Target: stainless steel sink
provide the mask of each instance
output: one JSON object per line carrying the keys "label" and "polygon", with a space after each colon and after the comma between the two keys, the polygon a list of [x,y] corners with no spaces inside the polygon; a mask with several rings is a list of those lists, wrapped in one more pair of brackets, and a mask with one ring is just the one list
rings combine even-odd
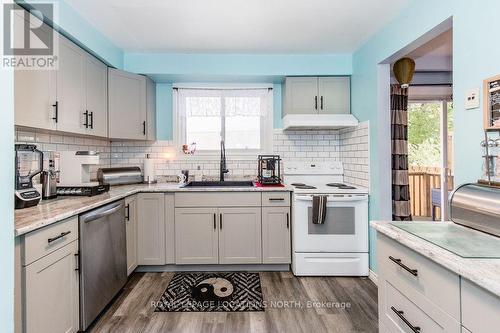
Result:
{"label": "stainless steel sink", "polygon": [[200,187],[254,187],[254,185],[253,181],[192,181],[188,183],[183,187],[193,188]]}

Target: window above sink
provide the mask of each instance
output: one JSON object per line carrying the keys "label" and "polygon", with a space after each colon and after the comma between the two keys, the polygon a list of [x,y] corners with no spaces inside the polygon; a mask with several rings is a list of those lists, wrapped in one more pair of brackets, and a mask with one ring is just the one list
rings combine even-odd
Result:
{"label": "window above sink", "polygon": [[174,106],[175,140],[176,148],[180,153],[182,145],[196,143],[196,155],[200,155],[206,158],[218,158],[220,153],[220,141],[224,139],[228,156],[253,156],[271,151],[273,138],[273,100],[272,88],[261,85],[257,86],[239,87],[182,87],[174,88]]}

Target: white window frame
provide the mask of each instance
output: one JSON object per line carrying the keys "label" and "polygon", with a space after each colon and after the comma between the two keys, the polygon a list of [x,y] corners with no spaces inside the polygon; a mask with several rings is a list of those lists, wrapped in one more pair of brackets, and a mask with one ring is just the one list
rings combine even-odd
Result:
{"label": "white window frame", "polygon": [[[173,132],[174,144],[176,151],[176,156],[181,159],[201,159],[216,160],[220,158],[220,150],[197,150],[194,155],[187,155],[182,152],[182,145],[187,143],[185,140],[185,122],[179,113],[178,102],[178,89],[212,89],[216,90],[233,89],[268,89],[267,103],[268,109],[264,117],[261,117],[261,149],[230,149],[226,148],[226,156],[233,158],[253,160],[260,154],[271,154],[273,150],[274,137],[273,122],[273,116],[274,112],[273,107],[273,89],[271,84],[254,84],[250,85],[240,84],[224,84],[220,85],[202,84],[173,84]],[[222,133],[226,129],[222,127]]]}

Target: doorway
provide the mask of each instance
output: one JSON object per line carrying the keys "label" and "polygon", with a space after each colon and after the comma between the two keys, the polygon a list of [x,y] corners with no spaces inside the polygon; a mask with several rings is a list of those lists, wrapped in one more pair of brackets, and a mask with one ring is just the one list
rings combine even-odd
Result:
{"label": "doorway", "polygon": [[448,29],[411,52],[407,55],[414,59],[416,64],[414,78],[409,88],[408,119],[408,149],[410,200],[412,214],[415,220],[423,220],[444,221],[448,219],[448,211],[447,206],[449,194],[454,187],[453,156],[453,95],[452,91],[453,65],[453,56],[452,29]]}
{"label": "doorway", "polygon": [[[410,197],[411,209],[414,220],[444,220],[448,219],[446,207],[449,193],[454,187],[453,156],[453,102],[446,99],[427,101],[410,100],[408,104],[408,150]],[[448,189],[443,193],[442,188]]]}
{"label": "doorway", "polygon": [[[448,219],[448,195],[454,186],[453,157],[453,72],[452,19],[450,18],[429,32],[387,59],[379,65],[379,123],[383,125],[383,136],[386,143],[391,138],[390,119],[384,112],[391,107],[385,84],[398,84],[392,71],[393,64],[402,57],[407,57],[415,60],[415,73],[407,91],[408,107],[407,131],[408,157],[408,175],[407,186],[409,201],[408,214],[412,220],[427,220],[444,221]],[[391,165],[383,165],[381,175],[386,174],[390,177]],[[389,188],[390,182],[384,182],[384,188]]]}

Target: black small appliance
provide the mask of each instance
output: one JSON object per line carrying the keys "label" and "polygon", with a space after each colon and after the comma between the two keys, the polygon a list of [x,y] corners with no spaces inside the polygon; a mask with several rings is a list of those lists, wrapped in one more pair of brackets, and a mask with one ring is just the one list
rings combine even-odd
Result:
{"label": "black small appliance", "polygon": [[110,184],[103,184],[93,183],[89,185],[67,186],[57,186],[57,196],[87,196],[89,197],[101,194],[109,191],[110,187]]}
{"label": "black small appliance", "polygon": [[41,194],[34,188],[32,179],[43,170],[43,153],[37,149],[36,145],[26,144],[15,144],[15,209],[20,209],[35,206],[38,204],[41,198]]}
{"label": "black small appliance", "polygon": [[276,185],[281,184],[281,167],[280,163],[281,159],[279,155],[258,155],[259,164],[258,169],[258,180],[261,185]]}

